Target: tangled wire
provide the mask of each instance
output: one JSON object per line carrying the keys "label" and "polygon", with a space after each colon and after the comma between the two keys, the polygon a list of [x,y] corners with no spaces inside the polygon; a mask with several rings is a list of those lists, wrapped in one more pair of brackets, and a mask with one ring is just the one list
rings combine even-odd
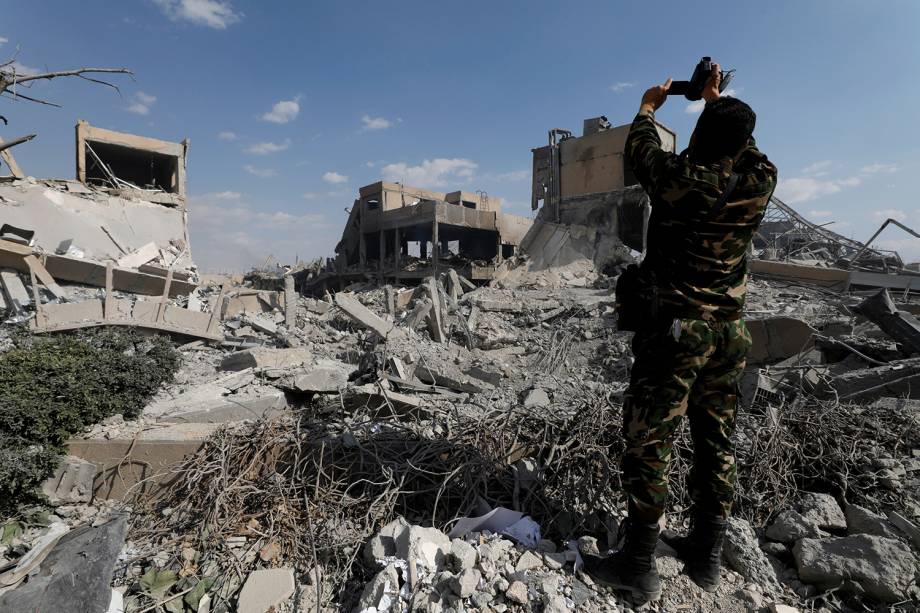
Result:
{"label": "tangled wire", "polygon": [[[134,541],[152,551],[177,550],[190,544],[244,578],[240,555],[228,545],[241,536],[252,538],[255,550],[274,542],[287,563],[304,572],[321,566],[329,592],[322,595],[324,602],[350,603],[362,578],[355,564],[363,542],[399,514],[413,522],[444,527],[486,505],[512,507],[533,516],[549,537],[566,538],[599,530],[607,513],[624,508],[617,461],[623,450],[621,407],[596,397],[591,402],[567,411],[539,412],[520,407],[487,409],[475,417],[447,407],[431,408],[427,420],[372,419],[381,407],[329,414],[329,406],[321,419],[310,411],[266,421],[223,428],[177,470],[170,486],[140,502],[148,514],[134,522]],[[906,448],[920,448],[920,424],[916,415],[897,411],[867,410],[851,405],[805,400],[785,406],[776,416],[746,412],[739,416],[737,515],[760,523],[795,499],[798,490],[831,491],[870,508],[900,507],[909,493],[888,487],[867,467],[873,457],[895,457]],[[679,436],[670,473],[672,501],[680,510],[690,507],[686,486],[691,456],[686,433]],[[536,469],[530,480],[523,478],[525,459]]]}

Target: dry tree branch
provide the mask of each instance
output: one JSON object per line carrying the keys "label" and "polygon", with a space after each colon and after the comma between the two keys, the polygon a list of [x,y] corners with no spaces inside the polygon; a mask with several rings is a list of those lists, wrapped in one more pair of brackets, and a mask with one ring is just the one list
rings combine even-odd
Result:
{"label": "dry tree branch", "polygon": [[31,97],[10,90],[13,86],[26,84],[27,88],[34,82],[40,80],[49,80],[60,77],[77,77],[98,84],[104,85],[112,88],[121,95],[121,91],[116,85],[107,81],[87,76],[89,74],[126,74],[133,77],[134,72],[126,68],[83,68],[71,70],[45,72],[34,74],[18,74],[14,64],[15,58],[0,65],[0,95],[5,93],[15,99],[20,98],[25,100],[53,106],[61,106],[54,103]]}

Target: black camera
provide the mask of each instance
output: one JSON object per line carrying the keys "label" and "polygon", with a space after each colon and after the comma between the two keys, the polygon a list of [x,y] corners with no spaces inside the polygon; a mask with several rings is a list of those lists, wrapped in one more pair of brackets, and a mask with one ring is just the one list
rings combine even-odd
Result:
{"label": "black camera", "polygon": [[[688,100],[695,101],[702,99],[702,92],[708,79],[710,78],[712,69],[712,62],[711,58],[707,56],[702,58],[695,68],[690,81],[673,81],[668,91],[668,95],[684,95]],[[734,70],[720,71],[721,77],[719,88],[720,93],[724,91],[733,78]]]}

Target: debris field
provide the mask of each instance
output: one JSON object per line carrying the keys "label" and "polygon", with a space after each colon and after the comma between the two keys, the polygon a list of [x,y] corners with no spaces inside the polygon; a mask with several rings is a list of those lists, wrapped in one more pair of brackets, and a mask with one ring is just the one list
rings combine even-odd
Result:
{"label": "debris field", "polygon": [[[617,331],[614,297],[618,273],[641,255],[644,194],[622,173],[604,185],[557,179],[579,175],[565,149],[615,137],[620,129],[596,118],[581,137],[565,136],[534,152],[536,218],[504,217],[497,198],[463,192],[440,194],[384,182],[361,188],[334,259],[283,266],[272,262],[242,277],[201,274],[192,261],[185,203],[185,145],[79,126],[77,181],[0,177],[1,381],[19,384],[29,400],[0,407],[1,492],[10,492],[0,527],[0,611],[36,610],[213,612],[324,611],[397,612],[630,611],[633,605],[623,595],[594,584],[582,570],[582,555],[615,548],[626,508],[619,475],[623,400],[632,360],[629,333]],[[705,593],[688,579],[674,551],[661,541],[656,555],[665,593],[648,611],[917,611],[920,594],[920,272],[897,255],[841,237],[774,200],[751,254],[746,317],[754,342],[743,384],[736,436],[739,483],[718,592]],[[671,466],[668,529],[684,530],[691,507],[685,484],[693,453],[684,427]],[[158,150],[161,166],[134,163],[126,150]],[[24,404],[61,407],[32,414]]]}

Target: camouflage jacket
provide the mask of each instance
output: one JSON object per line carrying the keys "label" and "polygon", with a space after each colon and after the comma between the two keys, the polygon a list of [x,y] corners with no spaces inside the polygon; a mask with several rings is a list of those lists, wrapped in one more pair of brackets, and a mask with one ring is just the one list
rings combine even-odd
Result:
{"label": "camouflage jacket", "polygon": [[[728,157],[706,167],[690,161],[686,150],[679,155],[663,150],[652,113],[640,113],[633,122],[625,146],[625,159],[650,197],[652,209],[648,230],[646,255],[641,266],[641,277],[656,290],[658,316],[713,320],[732,320],[741,316],[746,294],[746,255],[754,234],[760,223],[777,180],[777,168],[751,143],[734,162]],[[735,189],[722,210],[714,214],[713,209],[733,172],[740,176]]]}

